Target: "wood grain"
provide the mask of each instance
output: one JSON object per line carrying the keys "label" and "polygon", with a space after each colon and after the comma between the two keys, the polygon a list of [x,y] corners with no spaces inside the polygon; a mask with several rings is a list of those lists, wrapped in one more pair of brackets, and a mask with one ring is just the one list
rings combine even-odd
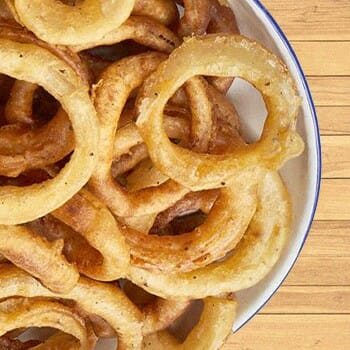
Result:
{"label": "wood grain", "polygon": [[307,79],[309,83],[316,106],[350,106],[350,77],[324,76],[312,76]]}
{"label": "wood grain", "polygon": [[292,40],[312,41],[316,40],[323,41],[339,41],[350,40],[350,2],[347,0],[309,0],[305,1],[297,0],[293,1],[279,0],[264,0],[263,3],[272,14],[285,32],[288,38]]}
{"label": "wood grain", "polygon": [[317,113],[320,129],[322,135],[345,135],[350,134],[350,107],[326,106],[320,107],[317,108]]}
{"label": "wood grain", "polygon": [[308,75],[315,75],[338,76],[350,75],[350,42],[322,42],[316,41],[314,42],[292,42],[292,46],[296,52],[304,71]]}
{"label": "wood grain", "polygon": [[315,218],[318,220],[350,220],[350,205],[349,207],[350,199],[350,179],[323,179],[321,186],[320,197],[318,206]]}
{"label": "wood grain", "polygon": [[321,139],[322,145],[323,167],[322,176],[325,178],[345,178],[350,177],[350,136],[323,136]]}
{"label": "wood grain", "polygon": [[228,344],[222,349],[253,350],[281,349],[286,350],[306,350],[313,349],[322,350],[339,349],[346,350],[349,343],[350,345],[350,315],[258,315],[253,319],[248,327],[244,327],[228,339]]}
{"label": "wood grain", "polygon": [[350,314],[350,286],[326,286],[322,287],[318,286],[282,286],[279,291],[262,310],[260,314]]}

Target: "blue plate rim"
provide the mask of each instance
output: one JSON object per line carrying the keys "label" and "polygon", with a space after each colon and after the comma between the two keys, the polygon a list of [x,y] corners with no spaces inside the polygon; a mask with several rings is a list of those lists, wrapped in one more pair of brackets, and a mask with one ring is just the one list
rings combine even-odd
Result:
{"label": "blue plate rim", "polygon": [[315,196],[313,205],[306,231],[303,240],[294,260],[284,277],[268,298],[260,305],[254,313],[237,328],[234,332],[237,332],[250,321],[253,317],[257,315],[262,308],[266,305],[281,286],[293,268],[300,254],[309,234],[310,229],[313,222],[317,207],[320,192],[322,168],[322,158],[320,134],[315,105],[312,96],[307,80],[300,63],[295,52],[285,34],[279,25],[267,9],[260,0],[251,0],[262,12],[267,20],[271,25],[289,53],[291,58],[297,69],[301,79],[307,99],[307,103],[310,108],[314,129],[316,143],[317,165],[317,175],[315,190]]}

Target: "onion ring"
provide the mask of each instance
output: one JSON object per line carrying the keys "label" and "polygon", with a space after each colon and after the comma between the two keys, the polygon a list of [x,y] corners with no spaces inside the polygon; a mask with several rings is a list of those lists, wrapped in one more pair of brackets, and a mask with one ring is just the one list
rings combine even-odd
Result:
{"label": "onion ring", "polygon": [[61,109],[51,121],[39,128],[31,129],[20,127],[13,128],[6,126],[0,128],[0,175],[11,177],[16,177],[21,173],[27,170],[35,168],[41,168],[47,165],[55,163],[62,159],[73,151],[74,147],[74,133],[67,114]]}
{"label": "onion ring", "polygon": [[134,0],[114,1],[109,1],[86,0],[80,4],[74,7],[66,5],[60,2],[51,0],[13,0],[15,10],[22,24],[37,35],[41,39],[52,44],[71,45],[78,45],[101,39],[106,34],[112,30],[119,27],[130,15],[135,2]]}
{"label": "onion ring", "polygon": [[91,41],[84,44],[81,44],[71,47],[76,52],[103,45],[112,45],[127,40],[132,40],[140,44],[161,52],[170,53],[180,44],[180,39],[169,29],[151,18],[139,16],[131,16],[119,27],[107,33],[96,41]]}
{"label": "onion ring", "polygon": [[9,124],[13,124],[20,123],[30,125],[34,124],[33,116],[32,105],[34,94],[37,88],[37,85],[23,81],[15,81],[11,91],[10,97],[6,104],[5,111],[5,116],[6,120]]}
{"label": "onion ring", "polygon": [[216,350],[220,348],[230,333],[232,328],[236,313],[236,301],[225,299],[213,298],[209,297],[209,298],[204,299],[204,309],[199,322],[186,338],[185,342],[181,344],[172,336],[168,332],[164,331],[152,334],[144,338],[143,343],[143,350],[158,350],[162,349],[173,350],[190,350],[197,349]]}
{"label": "onion ring", "polygon": [[259,192],[258,209],[244,237],[230,257],[223,261],[214,263],[191,272],[178,274],[158,274],[132,266],[130,270],[131,280],[152,294],[165,298],[185,298],[198,299],[223,293],[234,292],[251,287],[259,282],[274,266],[281,254],[290,231],[291,218],[290,213],[290,200],[286,189],[278,173],[273,172],[267,174],[262,183]]}
{"label": "onion ring", "polygon": [[[39,84],[60,101],[71,119],[75,138],[75,150],[70,161],[56,177],[43,183],[22,188],[11,186],[4,186],[0,188],[0,224],[18,224],[30,221],[44,215],[57,208],[74,195],[89,179],[95,164],[94,151],[97,147],[98,136],[96,115],[88,93],[88,88],[68,65],[43,48],[29,44],[24,44],[0,38],[0,72],[21,80]],[[45,206],[33,205],[33,203],[45,203]],[[45,66],[39,63],[45,61]],[[7,213],[12,213],[11,217]]]}
{"label": "onion ring", "polygon": [[[15,296],[28,297],[26,298],[38,297],[57,298],[71,300],[75,301],[79,307],[89,314],[96,314],[104,319],[112,326],[119,336],[118,340],[120,349],[138,349],[141,347],[142,331],[142,313],[136,308],[119,288],[112,285],[96,282],[85,278],[81,278],[78,284],[69,293],[63,294],[56,294],[50,291],[43,286],[35,279],[23,271],[11,265],[0,265],[0,279],[1,285],[0,294],[0,298],[6,298]],[[12,284],[15,279],[17,284]]]}
{"label": "onion ring", "polygon": [[140,16],[148,16],[166,26],[170,26],[177,22],[179,15],[178,10],[174,1],[170,0],[136,0],[134,8],[132,14]]}
{"label": "onion ring", "polygon": [[142,84],[143,80],[155,69],[160,62],[164,60],[164,55],[157,53],[147,53],[123,59],[108,67],[101,76],[100,81],[95,88],[95,94],[94,99],[96,108],[100,122],[100,132],[101,140],[97,154],[98,165],[95,169],[89,182],[89,187],[96,196],[103,200],[115,215],[120,216],[140,216],[151,214],[166,209],[186,194],[188,190],[170,180],[160,186],[135,192],[127,192],[116,183],[111,174],[111,167],[113,160],[114,139],[119,118],[123,108],[131,91]]}
{"label": "onion ring", "polygon": [[[74,313],[68,308],[57,302],[52,301],[11,298],[0,303],[0,337],[13,329],[21,328],[40,327],[51,327],[73,336],[80,341],[80,346],[74,348],[84,350],[93,349],[96,342],[96,338],[91,330],[85,324],[84,320]],[[49,349],[49,347],[41,347],[43,348]]]}
{"label": "onion ring", "polygon": [[[139,98],[139,117],[136,123],[147,146],[151,158],[157,168],[174,180],[193,191],[218,187],[229,178],[246,168],[258,163],[270,169],[278,169],[289,159],[298,155],[303,151],[304,145],[302,140],[295,130],[296,119],[300,101],[296,94],[294,83],[285,66],[277,57],[267,51],[258,44],[240,36],[223,35],[219,37],[209,35],[201,38],[190,38],[179,48],[174,51],[166,62],[160,65],[155,73],[148,78],[144,85],[144,89]],[[181,148],[171,143],[164,130],[162,124],[163,118],[162,113],[165,103],[184,82],[193,76],[201,74],[219,76],[239,76],[251,82],[261,91],[268,109],[268,115],[261,139],[257,143],[238,148],[236,151],[222,155],[197,154],[194,156],[191,151]],[[217,56],[220,56],[220,64],[217,64]],[[255,63],[248,66],[247,61]],[[217,50],[212,50],[213,44]],[[252,69],[255,73],[251,74]]]}
{"label": "onion ring", "polygon": [[193,151],[202,152],[207,152],[211,138],[211,132],[213,125],[214,118],[213,117],[213,107],[208,95],[208,85],[204,78],[199,77],[195,77],[186,82],[185,89],[190,107],[191,111],[191,142]]}
{"label": "onion ring", "polygon": [[117,279],[125,277],[125,272],[129,263],[130,256],[128,247],[125,243],[124,237],[110,211],[96,198],[86,190],[82,190],[61,207],[52,212],[52,215],[69,226],[81,235],[88,241],[90,245],[101,253],[103,257],[103,264],[98,264],[94,261],[89,264],[76,262],[78,266],[79,271],[91,278],[102,281],[113,281]]}
{"label": "onion ring", "polygon": [[10,226],[0,225],[0,253],[14,264],[36,277],[48,288],[58,293],[64,293],[70,291],[76,284],[79,278],[79,274],[75,266],[68,263],[62,254],[63,245],[63,241],[61,240],[50,243],[46,240],[36,235],[30,229],[19,226]]}
{"label": "onion ring", "polygon": [[[125,231],[127,242],[131,248],[132,265],[155,271],[172,274],[178,272],[190,271],[207,265],[223,257],[236,246],[245,232],[256,209],[256,188],[259,175],[254,172],[245,172],[235,178],[222,191],[204,223],[189,233],[176,236],[168,236],[146,235],[142,233],[129,230]],[[245,207],[244,213],[240,210]]]}

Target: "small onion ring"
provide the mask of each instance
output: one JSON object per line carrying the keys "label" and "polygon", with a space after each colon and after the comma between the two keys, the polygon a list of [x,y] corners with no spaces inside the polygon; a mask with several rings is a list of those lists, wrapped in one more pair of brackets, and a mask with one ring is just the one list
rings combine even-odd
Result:
{"label": "small onion ring", "polygon": [[[94,152],[97,147],[98,139],[98,130],[96,114],[89,96],[89,89],[68,65],[43,48],[30,44],[24,44],[5,39],[0,39],[0,72],[16,78],[41,85],[59,101],[71,119],[75,138],[75,150],[70,161],[55,178],[40,184],[24,187],[6,186],[0,187],[0,224],[18,224],[31,221],[46,214],[59,207],[81,189],[90,177],[95,164]],[[38,205],[44,202],[46,206]]]}
{"label": "small onion ring", "polygon": [[[173,52],[167,61],[160,65],[157,69],[147,80],[139,98],[139,117],[136,123],[147,146],[151,158],[157,168],[172,179],[193,191],[220,187],[222,182],[237,174],[245,168],[259,164],[271,169],[278,169],[289,159],[298,155],[303,151],[304,145],[302,139],[295,131],[296,119],[300,104],[300,100],[296,93],[294,82],[283,63],[274,55],[255,42],[240,36],[225,35],[215,36],[209,35],[205,37],[187,39],[184,44]],[[196,154],[171,143],[166,134],[163,127],[163,110],[166,103],[176,90],[194,75],[237,76],[249,81],[261,91],[267,107],[268,115],[261,139],[257,143],[243,146],[228,154],[220,155]]]}
{"label": "small onion ring", "polygon": [[105,34],[118,27],[129,17],[134,6],[135,0],[115,0],[117,1],[86,0],[80,4],[74,7],[66,5],[58,1],[48,0],[12,0],[17,14],[21,23],[34,33],[41,39],[52,44],[71,45],[78,45],[101,39]]}

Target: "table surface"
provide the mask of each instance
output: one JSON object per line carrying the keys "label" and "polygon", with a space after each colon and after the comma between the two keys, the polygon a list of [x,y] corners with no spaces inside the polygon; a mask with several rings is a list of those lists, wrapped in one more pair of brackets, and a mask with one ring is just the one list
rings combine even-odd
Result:
{"label": "table surface", "polygon": [[285,32],[297,52],[309,82],[317,109],[321,132],[323,159],[323,178],[320,199],[315,221],[306,244],[294,268],[278,292],[256,317],[238,332],[229,338],[223,350],[297,350],[315,349],[320,350],[343,350],[350,349],[350,0],[262,0]]}

